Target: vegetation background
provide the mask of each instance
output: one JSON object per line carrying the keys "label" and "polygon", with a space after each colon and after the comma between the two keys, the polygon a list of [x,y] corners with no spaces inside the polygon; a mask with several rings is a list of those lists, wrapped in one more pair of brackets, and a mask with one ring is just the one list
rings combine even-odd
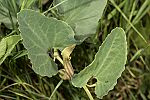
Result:
{"label": "vegetation background", "polygon": [[[72,57],[72,62],[75,67],[77,72],[82,69],[90,63],[91,63],[99,47],[111,30],[116,27],[121,27],[125,30],[127,38],[128,48],[128,58],[126,68],[114,89],[108,93],[109,94],[102,99],[105,100],[150,100],[150,0],[108,0],[107,7],[106,7],[102,18],[100,19],[98,28],[97,29],[97,33],[91,37],[85,40],[81,45],[77,46],[73,52]],[[45,77],[41,77],[33,72],[32,68],[30,61],[27,56],[27,51],[20,41],[15,47],[11,53],[0,66],[0,100],[48,100],[55,87],[60,79],[57,75],[51,78]],[[49,9],[49,7],[52,7],[52,0],[0,0],[0,40],[5,37],[16,34],[20,34],[18,29],[17,18],[17,13],[23,8],[33,9],[38,11],[43,12]],[[88,96],[86,94],[83,89],[79,89],[72,86],[68,81],[64,81],[58,89],[53,97],[53,100],[88,100]],[[98,100],[94,93],[94,88],[89,91],[91,91],[96,100]],[[52,16],[51,11],[45,16]],[[143,35],[144,39],[140,39],[139,35]],[[148,41],[146,44],[144,40]]]}

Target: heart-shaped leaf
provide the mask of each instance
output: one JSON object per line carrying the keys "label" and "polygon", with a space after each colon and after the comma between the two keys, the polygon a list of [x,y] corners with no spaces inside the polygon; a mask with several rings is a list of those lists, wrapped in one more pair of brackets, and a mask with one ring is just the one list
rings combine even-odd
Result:
{"label": "heart-shaped leaf", "polygon": [[0,43],[0,55],[1,53],[0,58],[0,66],[2,63],[6,58],[7,57],[9,56],[11,52],[14,48],[17,43],[21,40],[21,37],[18,35],[13,35],[2,39],[2,41]]}
{"label": "heart-shaped leaf", "polygon": [[65,0],[67,1],[63,0],[54,0],[55,4],[54,2],[55,5],[64,1],[65,1],[65,2],[61,4],[61,5],[56,8],[58,8],[58,12],[63,16],[63,20],[65,21],[74,29],[77,39],[82,40],[92,34],[96,32],[96,27],[97,29],[98,22],[101,17],[105,7],[107,3],[107,0]]}
{"label": "heart-shaped leaf", "polygon": [[33,66],[33,70],[37,73],[43,76],[48,76],[50,77],[58,72],[56,65],[53,60],[49,57],[48,53],[47,53],[49,49],[55,48],[59,49],[63,49],[68,46],[75,43],[74,34],[74,33],[71,27],[64,22],[56,19],[54,18],[48,18],[40,13],[30,10],[22,10],[18,15],[19,28],[21,32],[21,36],[23,37],[23,43],[24,45],[27,49],[29,54],[28,55],[31,60]]}
{"label": "heart-shaped leaf", "polygon": [[78,74],[74,76],[73,80],[72,81],[73,85],[77,87],[81,87],[85,86],[90,78],[93,77],[97,79],[96,88],[95,86],[95,91],[98,97],[100,97],[100,98],[107,94],[109,90],[113,89],[114,85],[116,85],[117,79],[122,75],[120,74],[124,71],[125,67],[124,67],[126,62],[127,56],[127,46],[125,33],[122,28],[117,28],[113,30],[109,36],[108,34],[108,36],[99,49],[99,50],[97,53],[93,62]]}

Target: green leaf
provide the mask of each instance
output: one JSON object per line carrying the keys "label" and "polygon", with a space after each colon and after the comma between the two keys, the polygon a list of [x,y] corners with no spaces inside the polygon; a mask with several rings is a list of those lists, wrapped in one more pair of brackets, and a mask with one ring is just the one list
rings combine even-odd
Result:
{"label": "green leaf", "polygon": [[74,33],[70,26],[65,23],[65,22],[58,20],[54,18],[48,18],[40,13],[30,10],[22,10],[18,15],[19,28],[21,32],[21,34],[23,38],[23,43],[24,45],[27,49],[29,54],[28,55],[31,60],[33,66],[33,70],[37,73],[43,76],[48,76],[50,77],[58,72],[56,64],[54,62],[49,56],[47,52],[51,49],[53,48],[62,49],[73,44],[75,44]]}
{"label": "green leaf", "polygon": [[[3,53],[5,49],[5,54],[3,54],[3,55],[0,59],[0,66],[2,63],[6,58],[7,57],[8,57],[15,46],[21,39],[22,38],[18,35],[13,35],[2,39],[2,41],[0,42],[5,41],[3,47],[4,45],[3,51],[2,49]],[[6,46],[7,47],[4,46],[5,44]],[[0,44],[1,44],[2,43],[0,43]]]}
{"label": "green leaf", "polygon": [[[4,24],[7,28],[12,29],[12,24],[8,16],[3,16],[5,15],[0,14],[0,23],[4,23]],[[12,17],[14,23],[16,23],[17,22],[15,17]]]}
{"label": "green leaf", "polygon": [[[4,23],[4,24],[7,28],[12,29],[13,27],[12,28],[13,24],[12,26],[13,23],[15,25],[17,22],[17,20],[15,16],[16,14],[16,12],[14,12],[14,8],[15,9],[12,4],[13,4],[12,1],[13,0],[0,0],[0,23]],[[11,21],[12,19],[12,23]]]}
{"label": "green leaf", "polygon": [[106,39],[101,46],[98,51],[93,62],[78,74],[74,76],[74,77],[72,80],[73,85],[77,87],[81,87],[85,86],[90,78],[93,77],[97,79],[97,81],[95,91],[98,97],[102,98],[103,96],[107,94],[109,90],[113,89],[113,88],[116,84],[117,83],[117,79],[120,77],[122,72],[124,71],[125,67],[124,67],[126,62],[127,56],[127,46],[125,32],[120,28],[115,28],[111,33]]}
{"label": "green leaf", "polygon": [[26,50],[22,50],[17,52],[16,52],[13,57],[12,59],[17,59],[23,56],[28,55],[28,51]]}
{"label": "green leaf", "polygon": [[[63,16],[63,20],[65,21],[74,29],[77,39],[81,40],[89,36],[90,35],[95,33],[98,25],[98,22],[101,17],[105,7],[107,3],[107,0],[67,0],[67,1],[63,3],[59,6],[56,8],[58,8],[58,12]],[[55,5],[65,0],[54,0]]]}
{"label": "green leaf", "polygon": [[4,38],[3,38],[0,43],[0,60],[2,58],[6,51],[6,42]]}

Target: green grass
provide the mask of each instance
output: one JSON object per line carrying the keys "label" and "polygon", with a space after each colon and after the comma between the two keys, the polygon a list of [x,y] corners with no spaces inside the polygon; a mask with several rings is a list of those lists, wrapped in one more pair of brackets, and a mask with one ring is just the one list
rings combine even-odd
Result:
{"label": "green grass", "polygon": [[[150,0],[109,0],[106,8],[102,18],[99,24],[96,35],[92,36],[92,37],[85,40],[81,45],[77,46],[73,52],[72,57],[72,64],[76,70],[78,72],[86,66],[93,60],[94,56],[102,42],[106,37],[109,32],[114,28],[120,26],[125,30],[127,38],[128,48],[128,60],[126,65],[126,69],[118,80],[118,83],[112,91],[110,91],[108,95],[103,98],[105,100],[117,100],[115,99],[123,100],[121,99],[128,100],[146,100],[150,99],[150,54],[150,5]],[[13,100],[48,100],[56,86],[60,80],[59,76],[55,76],[51,78],[46,77],[42,77],[33,72],[32,67],[30,61],[26,55],[27,53],[21,42],[15,47],[10,56],[6,59],[0,67],[0,99]],[[42,0],[36,0],[36,2],[33,0],[26,2],[28,0],[17,0],[22,2],[16,2],[16,0],[1,0],[5,3],[0,2],[0,16],[3,15],[3,18],[7,18],[6,22],[4,19],[0,20],[1,23],[0,28],[0,39],[1,39],[9,35],[20,34],[18,29],[18,25],[16,21],[17,12],[24,8],[27,8],[41,11],[42,12],[46,11],[51,5],[51,0],[43,5]],[[70,82],[64,81],[55,93],[52,100],[88,100],[87,96],[83,89],[79,89],[72,86]],[[55,16],[55,12],[54,14],[51,10],[46,16]],[[96,100],[98,100],[94,93],[93,87],[90,91]]]}

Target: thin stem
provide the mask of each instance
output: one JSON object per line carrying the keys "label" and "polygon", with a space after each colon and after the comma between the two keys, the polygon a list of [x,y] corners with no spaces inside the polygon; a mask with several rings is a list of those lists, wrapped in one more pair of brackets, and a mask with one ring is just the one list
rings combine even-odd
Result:
{"label": "thin stem", "polygon": [[51,100],[54,94],[60,85],[62,84],[63,80],[62,78],[55,88],[50,97],[49,100]]}
{"label": "thin stem", "polygon": [[61,62],[62,66],[63,64],[64,66],[63,61],[60,56],[57,49],[55,47],[54,50],[54,62],[55,60],[56,59]]}
{"label": "thin stem", "polygon": [[20,83],[16,83],[9,85],[1,89],[0,92],[8,88],[16,85],[20,85]]}
{"label": "thin stem", "polygon": [[63,60],[58,56],[57,58],[61,63],[63,66]]}
{"label": "thin stem", "polygon": [[25,0],[24,0],[21,5],[21,10],[23,10],[25,6]]}
{"label": "thin stem", "polygon": [[87,87],[95,87],[96,85],[97,84],[88,85],[87,83]]}
{"label": "thin stem", "polygon": [[49,9],[42,13],[44,14],[48,12],[62,4],[67,1],[69,0],[65,0],[59,3],[53,7]]}
{"label": "thin stem", "polygon": [[[128,21],[128,19],[124,13],[122,11],[117,5],[114,0],[109,0],[117,10],[121,13],[123,17],[129,24],[135,31],[136,33],[137,31],[137,33],[143,41],[147,44],[147,41],[146,40],[142,35],[134,26],[130,21],[129,19]],[[128,31],[127,29],[126,32]]]}
{"label": "thin stem", "polygon": [[86,86],[83,86],[83,88],[88,96],[90,100],[94,100],[94,99],[90,92]]}

